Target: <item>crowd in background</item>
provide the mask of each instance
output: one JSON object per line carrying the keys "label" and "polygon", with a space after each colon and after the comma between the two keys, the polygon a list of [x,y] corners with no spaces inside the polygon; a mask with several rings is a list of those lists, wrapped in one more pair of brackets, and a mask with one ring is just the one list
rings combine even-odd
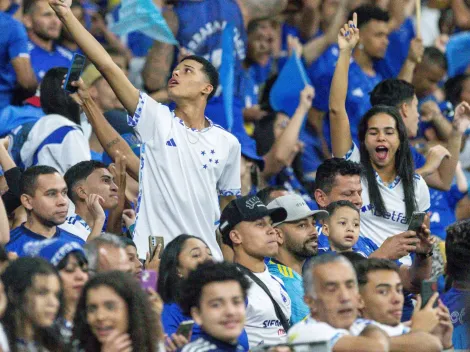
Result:
{"label": "crowd in background", "polygon": [[[84,351],[88,352],[217,351],[469,351],[468,307],[470,303],[470,49],[470,0],[156,0],[152,2],[121,0],[0,0],[0,351]],[[111,30],[132,7],[139,18],[134,24],[143,28],[149,12],[162,17],[160,31],[171,30],[178,46],[139,29],[120,36]],[[71,62],[82,54],[87,60],[79,80],[67,82]]]}

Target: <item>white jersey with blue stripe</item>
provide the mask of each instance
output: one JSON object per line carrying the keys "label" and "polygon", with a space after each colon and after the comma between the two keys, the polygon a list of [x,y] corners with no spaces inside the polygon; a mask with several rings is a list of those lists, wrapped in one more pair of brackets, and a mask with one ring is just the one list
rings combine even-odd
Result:
{"label": "white jersey with blue stripe", "polygon": [[372,325],[378,327],[386,332],[389,337],[394,337],[403,335],[408,333],[412,330],[408,327],[401,323],[395,326],[391,326],[380,323],[376,321],[365,319],[357,319],[349,329],[352,335],[356,336],[360,334],[367,326]]}
{"label": "white jersey with blue stripe", "polygon": [[65,222],[58,227],[81,238],[86,241],[88,237],[92,230],[90,226],[77,214],[73,213],[75,214],[68,215]]}
{"label": "white jersey with blue stripe", "polygon": [[52,114],[43,117],[36,122],[30,131],[26,140],[21,148],[20,153],[21,160],[25,168],[37,165],[46,165],[54,167],[63,175],[71,166],[85,160],[90,160],[90,149],[88,141],[84,136],[79,125],[60,115]]}
{"label": "white jersey with blue stripe", "polygon": [[207,118],[209,126],[201,130],[191,129],[166,106],[157,102],[145,94],[141,92],[135,114],[128,117],[128,124],[134,128],[142,144],[140,157],[139,190],[136,225],[133,236],[138,250],[139,257],[144,258],[148,250],[148,236],[153,235],[163,236],[166,244],[184,232],[201,238],[206,242],[217,260],[223,260],[221,251],[216,239],[215,232],[220,216],[219,196],[240,196],[240,175],[241,146],[235,136],[214,124]]}
{"label": "white jersey with blue stripe", "polygon": [[328,346],[328,351],[332,351],[335,344],[344,336],[351,335],[350,331],[343,329],[338,329],[333,327],[327,323],[318,321],[309,316],[306,320],[301,321],[290,328],[288,334],[288,342],[294,344],[305,344],[304,346],[300,345],[294,348],[296,352],[306,352],[311,351],[311,347],[306,344],[318,342],[326,342]]}
{"label": "white jersey with blue stripe", "polygon": [[[404,193],[403,184],[398,176],[393,182],[388,185],[384,184],[377,173],[377,183],[383,199],[387,212],[382,216],[376,215],[370,200],[368,189],[367,180],[363,177],[361,181],[362,187],[362,197],[363,203],[360,216],[361,233],[366,237],[371,239],[379,248],[388,237],[407,231],[409,219],[406,216],[406,208],[404,200]],[[426,212],[430,207],[430,195],[428,187],[423,178],[419,174],[414,174],[415,196],[417,207],[416,211]],[[360,151],[354,143],[352,149],[346,154],[345,159],[360,163]],[[409,255],[400,259],[403,264],[411,265],[411,259]]]}

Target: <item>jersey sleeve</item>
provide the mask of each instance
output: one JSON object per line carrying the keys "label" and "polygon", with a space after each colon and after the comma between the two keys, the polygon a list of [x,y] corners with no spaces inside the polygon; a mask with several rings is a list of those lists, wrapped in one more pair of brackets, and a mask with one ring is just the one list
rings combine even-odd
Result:
{"label": "jersey sleeve", "polygon": [[142,144],[154,139],[163,139],[170,131],[173,118],[171,113],[168,107],[162,104],[157,102],[146,94],[140,91],[139,98],[139,102],[133,116],[128,115],[127,121],[129,126],[133,127],[139,138]]}
{"label": "jersey sleeve", "polygon": [[353,141],[353,143],[350,150],[348,151],[344,157],[346,160],[355,162],[359,163],[360,161],[360,153],[359,149],[355,143]]}
{"label": "jersey sleeve", "polygon": [[424,211],[428,211],[430,207],[430,194],[429,189],[426,183],[423,178],[419,175],[415,174],[414,176],[415,180],[415,195],[417,200],[418,210],[422,212]]}
{"label": "jersey sleeve", "polygon": [[240,166],[241,158],[241,146],[239,142],[234,139],[228,155],[228,158],[221,175],[217,183],[217,187],[219,196],[239,196],[241,193]]}
{"label": "jersey sleeve", "polygon": [[465,197],[468,193],[469,192],[460,192],[457,185],[455,184],[453,185],[452,185],[449,191],[445,195],[447,199],[451,211],[455,211],[458,202]]}
{"label": "jersey sleeve", "polygon": [[28,43],[28,37],[26,31],[24,27],[21,23],[17,21],[12,22],[13,25],[11,29],[11,34],[8,47],[8,51],[9,59],[12,60],[18,57],[24,57],[29,58]]}

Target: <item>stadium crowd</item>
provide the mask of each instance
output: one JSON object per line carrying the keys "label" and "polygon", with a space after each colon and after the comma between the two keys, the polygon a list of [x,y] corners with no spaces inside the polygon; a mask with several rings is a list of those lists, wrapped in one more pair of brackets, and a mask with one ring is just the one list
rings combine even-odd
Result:
{"label": "stadium crowd", "polygon": [[[470,261],[470,0],[0,0],[0,352],[16,352],[311,351],[432,352],[469,351]],[[81,56],[87,60],[77,81],[68,78]],[[117,26],[128,25],[126,34],[116,34]]]}

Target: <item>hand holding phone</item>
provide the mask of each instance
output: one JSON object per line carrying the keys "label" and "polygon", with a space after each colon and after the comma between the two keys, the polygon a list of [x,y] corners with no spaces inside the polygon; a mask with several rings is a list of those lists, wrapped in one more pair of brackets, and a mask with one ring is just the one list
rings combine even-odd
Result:
{"label": "hand holding phone", "polygon": [[184,336],[189,342],[192,331],[194,323],[194,321],[192,320],[188,320],[180,323],[176,332],[177,335],[181,335]]}
{"label": "hand holding phone", "polygon": [[143,270],[141,274],[140,281],[141,286],[143,290],[147,291],[150,288],[154,290],[156,290],[157,282],[157,274],[155,271],[151,270]]}
{"label": "hand holding phone", "polygon": [[[428,303],[432,296],[438,291],[437,282],[436,280],[423,280],[421,284],[421,298],[422,300],[421,304],[421,308],[424,308]],[[438,305],[438,301],[436,298],[433,304],[433,308],[436,308]]]}
{"label": "hand holding phone", "polygon": [[409,231],[413,231],[418,232],[423,224],[425,219],[426,213],[424,212],[413,212],[412,216],[409,223],[408,230]]}
{"label": "hand holding phone", "polygon": [[150,259],[152,259],[155,254],[155,251],[160,243],[161,246],[160,247],[160,253],[162,253],[164,246],[164,237],[160,236],[149,236],[149,245]]}
{"label": "hand holding phone", "polygon": [[76,87],[72,86],[72,82],[77,81],[78,81],[83,70],[86,60],[85,56],[75,53],[73,57],[71,65],[69,68],[65,81],[64,86],[64,90],[70,93],[74,93],[79,89]]}

